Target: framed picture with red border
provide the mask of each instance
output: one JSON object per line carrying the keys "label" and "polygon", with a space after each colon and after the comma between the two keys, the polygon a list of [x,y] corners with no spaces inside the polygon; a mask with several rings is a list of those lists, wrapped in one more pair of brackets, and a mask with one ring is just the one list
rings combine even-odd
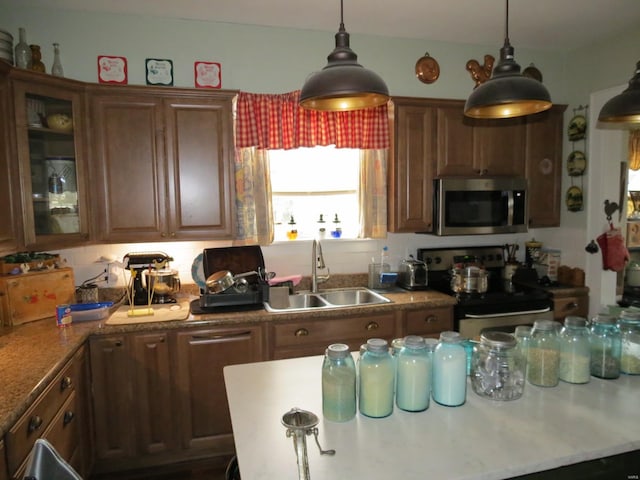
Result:
{"label": "framed picture with red border", "polygon": [[127,64],[127,60],[125,57],[117,56],[106,56],[102,55],[97,57],[98,73],[98,79],[99,83],[104,83],[127,84],[128,80]]}
{"label": "framed picture with red border", "polygon": [[222,87],[221,78],[221,64],[217,62],[212,62],[196,61],[194,64],[194,70],[195,86],[198,88],[214,88],[218,89]]}

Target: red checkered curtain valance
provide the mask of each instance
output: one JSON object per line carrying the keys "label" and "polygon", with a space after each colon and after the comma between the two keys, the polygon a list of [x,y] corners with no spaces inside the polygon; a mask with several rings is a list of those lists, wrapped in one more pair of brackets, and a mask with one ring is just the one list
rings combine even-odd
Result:
{"label": "red checkered curtain valance", "polygon": [[308,110],[299,106],[299,91],[282,94],[259,94],[240,92],[236,104],[235,144],[237,148],[254,147],[261,149],[292,149],[300,147],[309,147],[333,145],[339,148],[374,149],[384,149],[389,147],[389,125],[387,105],[366,109],[343,112],[328,112]]}

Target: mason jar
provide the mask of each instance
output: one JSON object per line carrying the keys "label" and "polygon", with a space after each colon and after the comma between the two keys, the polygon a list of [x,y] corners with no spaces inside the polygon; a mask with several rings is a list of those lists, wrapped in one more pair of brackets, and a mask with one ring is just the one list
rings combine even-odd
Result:
{"label": "mason jar", "polygon": [[361,414],[375,418],[387,417],[393,412],[394,396],[394,382],[395,378],[394,363],[390,353],[387,341],[383,339],[375,338],[368,340],[366,350],[359,363],[359,409]]}
{"label": "mason jar", "polygon": [[528,350],[531,338],[532,327],[528,325],[518,325],[515,329],[514,333],[517,343],[517,348],[520,354],[524,359],[526,364],[528,356]]}
{"label": "mason jar", "polygon": [[450,331],[446,331],[440,333],[440,341],[434,351],[433,358],[433,370],[432,393],[433,399],[438,403],[445,406],[458,406],[464,404],[466,400],[466,384],[467,380],[466,369],[466,353],[462,343],[462,338],[458,332]]}
{"label": "mason jar", "polygon": [[329,345],[325,352],[322,368],[322,393],[323,415],[327,420],[338,422],[345,422],[355,417],[356,411],[356,367],[348,346],[338,343]]}
{"label": "mason jar", "polygon": [[474,348],[471,365],[471,382],[472,388],[476,394],[494,400],[505,401],[519,399],[523,395],[525,380],[525,360],[517,348],[517,342],[513,334],[496,331],[489,331],[482,334],[479,343]]}
{"label": "mason jar", "polygon": [[591,350],[591,375],[605,379],[614,379],[619,377],[620,373],[621,345],[621,333],[616,323],[616,319],[612,315],[604,314],[600,314],[592,320],[590,340]]}
{"label": "mason jar", "polygon": [[527,380],[534,385],[546,387],[555,387],[559,382],[559,370],[560,348],[557,330],[556,326],[556,322],[548,320],[538,320],[534,322],[532,331],[530,344],[528,349]]}
{"label": "mason jar", "polygon": [[431,392],[431,356],[423,337],[411,335],[404,338],[403,346],[396,359],[397,364],[396,385],[396,406],[404,411],[417,412],[428,409]]}
{"label": "mason jar", "polygon": [[640,312],[637,311],[623,310],[618,319],[617,324],[621,332],[621,356],[620,367],[621,373],[636,375],[640,373]]}
{"label": "mason jar", "polygon": [[591,375],[590,364],[590,333],[588,328],[586,319],[578,316],[567,316],[564,321],[564,325],[560,333],[560,359],[559,374],[560,380],[570,383],[579,384],[588,383]]}

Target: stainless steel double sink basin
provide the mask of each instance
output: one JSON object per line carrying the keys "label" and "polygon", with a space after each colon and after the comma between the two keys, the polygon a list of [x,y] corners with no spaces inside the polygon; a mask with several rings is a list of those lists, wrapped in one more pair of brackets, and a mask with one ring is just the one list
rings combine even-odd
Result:
{"label": "stainless steel double sink basin", "polygon": [[321,309],[331,309],[378,304],[391,303],[391,300],[367,288],[361,287],[354,288],[335,289],[325,290],[315,293],[306,291],[297,293],[283,297],[273,295],[269,302],[264,303],[265,309],[269,312],[309,311]]}

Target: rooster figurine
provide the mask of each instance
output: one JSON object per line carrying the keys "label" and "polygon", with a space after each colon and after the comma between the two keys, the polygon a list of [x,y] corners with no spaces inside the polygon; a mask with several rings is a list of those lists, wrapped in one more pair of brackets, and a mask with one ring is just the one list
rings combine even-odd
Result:
{"label": "rooster figurine", "polygon": [[619,209],[619,205],[615,202],[610,202],[607,198],[604,202],[604,210],[606,217],[609,222],[611,222],[612,215]]}
{"label": "rooster figurine", "polygon": [[469,60],[466,65],[466,69],[470,72],[471,76],[475,83],[475,88],[486,81],[491,77],[494,63],[495,60],[493,56],[487,54],[484,57],[484,64],[480,65],[478,61],[474,59]]}

